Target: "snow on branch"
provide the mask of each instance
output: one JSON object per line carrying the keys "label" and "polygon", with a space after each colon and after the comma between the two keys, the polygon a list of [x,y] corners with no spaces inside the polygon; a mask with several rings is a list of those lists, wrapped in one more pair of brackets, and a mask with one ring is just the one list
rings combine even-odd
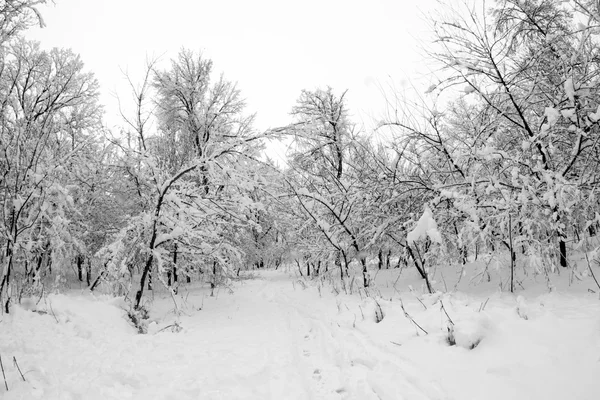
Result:
{"label": "snow on branch", "polygon": [[418,221],[415,227],[407,235],[407,243],[413,243],[420,239],[428,237],[434,242],[442,244],[442,238],[440,233],[438,230],[437,224],[433,217],[432,213],[429,207],[425,207],[423,214]]}

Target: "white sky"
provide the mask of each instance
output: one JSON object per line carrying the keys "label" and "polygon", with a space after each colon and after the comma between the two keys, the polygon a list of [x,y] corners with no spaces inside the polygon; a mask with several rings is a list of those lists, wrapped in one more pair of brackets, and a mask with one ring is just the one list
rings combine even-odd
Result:
{"label": "white sky", "polygon": [[224,72],[226,78],[237,82],[248,104],[248,111],[257,113],[256,128],[261,130],[290,123],[289,113],[302,89],[331,86],[338,92],[348,89],[349,104],[356,122],[369,124],[371,116],[378,119],[383,112],[383,98],[378,85],[387,85],[391,82],[401,85],[425,72],[418,50],[419,40],[427,31],[421,15],[435,1],[370,0],[308,0],[291,2],[283,0],[215,0],[211,1],[175,0],[56,0],[56,5],[41,8],[47,27],[31,29],[26,36],[42,42],[43,47],[68,47],[80,54],[88,69],[95,73],[102,87],[108,122],[116,121],[116,102],[111,94],[117,92],[123,98],[129,95],[120,69],[128,70],[134,77],[143,71],[146,57],[166,53],[165,59],[176,54],[181,47],[200,51],[214,62],[214,73]]}

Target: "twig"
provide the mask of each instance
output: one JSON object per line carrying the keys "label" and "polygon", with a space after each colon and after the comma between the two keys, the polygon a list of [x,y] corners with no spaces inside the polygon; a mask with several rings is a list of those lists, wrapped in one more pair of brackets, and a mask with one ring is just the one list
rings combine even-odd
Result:
{"label": "twig", "polygon": [[596,278],[596,277],[591,266],[587,252],[585,252],[585,255],[588,267],[591,274],[595,282],[599,289],[600,289],[600,284]]}
{"label": "twig", "polygon": [[57,323],[58,325],[59,321],[54,312],[52,307],[51,302],[46,301],[48,302],[47,303],[55,320]]}
{"label": "twig", "polygon": [[398,346],[402,346],[402,344],[392,341],[389,342],[391,343]]}
{"label": "twig", "polygon": [[[410,320],[413,324],[427,335],[428,335],[428,332],[421,327],[408,313],[405,309],[403,303],[402,299],[400,297],[400,304],[406,318]],[[417,334],[418,336],[418,332],[417,330]]]}
{"label": "twig", "polygon": [[418,296],[415,295],[415,297],[421,304],[424,308],[426,311],[427,309],[427,308],[425,304],[420,300]]}
{"label": "twig", "polygon": [[441,308],[443,310],[447,317],[449,322],[453,325],[455,325],[454,323],[448,314],[443,304],[443,302],[440,298]]}
{"label": "twig", "polygon": [[489,300],[489,298],[487,298],[485,302],[481,304],[479,311],[480,312],[484,310]]}
{"label": "twig", "polygon": [[41,285],[42,289],[40,295],[40,297],[36,303],[36,307],[38,305],[42,298],[44,294],[44,287],[43,282]]}
{"label": "twig", "polygon": [[5,385],[7,391],[9,391],[9,388],[7,383],[4,369],[1,356],[0,354],[0,367],[2,371],[3,376]]}
{"label": "twig", "polygon": [[26,380],[18,364],[15,356],[13,356],[13,360],[15,365],[19,372],[24,382],[26,381]]}
{"label": "twig", "polygon": [[440,272],[441,277],[444,284],[446,294],[448,291],[448,290],[446,282],[444,277],[443,272]]}
{"label": "twig", "polygon": [[179,325],[175,323],[176,324],[171,324],[163,328],[156,332],[157,333],[159,333],[171,327],[174,327]]}

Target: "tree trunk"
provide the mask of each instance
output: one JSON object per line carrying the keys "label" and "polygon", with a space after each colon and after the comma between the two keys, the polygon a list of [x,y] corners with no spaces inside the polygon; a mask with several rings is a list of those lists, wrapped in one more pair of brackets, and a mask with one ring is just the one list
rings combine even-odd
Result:
{"label": "tree trunk", "polygon": [[80,282],[83,282],[83,256],[79,255],[78,255],[76,259],[77,264],[78,278]]}
{"label": "tree trunk", "polygon": [[51,276],[52,273],[52,260],[51,253],[52,255],[52,250],[48,250],[47,253],[47,265],[48,271]]}
{"label": "tree trunk", "polygon": [[365,256],[364,258],[363,256],[361,259],[362,270],[363,276],[363,283],[365,288],[369,287],[369,281],[367,265]]}
{"label": "tree trunk", "polygon": [[559,238],[559,247],[560,263],[561,267],[566,268],[568,267],[566,243],[564,236],[561,231]]}
{"label": "tree trunk", "polygon": [[2,306],[4,307],[4,312],[8,314],[9,313],[10,299],[11,301],[10,290],[10,277],[12,266],[12,253],[7,260],[5,266],[5,270],[3,274],[2,280],[0,284],[0,298],[2,302]]}
{"label": "tree trunk", "polygon": [[178,281],[177,268],[177,267],[178,247],[176,243],[174,246],[173,261],[173,281],[176,282]]}
{"label": "tree trunk", "polygon": [[90,290],[91,291],[93,292],[96,287],[99,283],[102,277],[104,276],[105,272],[106,271],[102,271],[97,277],[93,284],[91,285]]}
{"label": "tree trunk", "polygon": [[420,256],[419,255],[419,259],[416,258],[414,253],[412,249],[409,245],[406,246],[409,255],[412,259],[419,273],[424,280],[425,280],[429,293],[433,294],[434,292],[428,277],[427,271],[426,273],[424,262]]}
{"label": "tree trunk", "polygon": [[378,256],[378,269],[381,270],[383,266],[383,258],[382,249],[379,249]]}
{"label": "tree trunk", "polygon": [[5,256],[5,264],[2,277],[2,281],[0,283],[0,306],[4,308],[4,312],[9,313],[9,309],[11,297],[10,288],[10,276],[12,271],[13,257],[13,250],[12,245],[13,241],[7,241]]}
{"label": "tree trunk", "polygon": [[216,286],[216,280],[217,266],[217,262],[215,259],[213,262],[213,271],[212,269],[213,274],[211,284],[211,296],[214,296],[214,290]]}
{"label": "tree trunk", "polygon": [[[153,253],[149,253],[146,263],[142,272],[140,283],[140,289],[136,292],[134,309],[138,310],[140,305],[145,283],[151,268],[153,261]],[[152,246],[155,240],[155,239],[154,236],[151,240]]]}
{"label": "tree trunk", "polygon": [[514,281],[515,259],[515,254],[513,245],[512,232],[512,223],[510,213],[509,215],[509,240],[510,246],[509,246],[511,257],[511,272],[510,289],[511,293],[514,293]]}
{"label": "tree trunk", "polygon": [[298,260],[296,260],[296,263],[298,267],[299,272],[301,276],[302,278],[303,276],[302,269],[300,264]]}
{"label": "tree trunk", "polygon": [[90,286],[91,276],[92,272],[91,259],[89,258],[87,258],[87,265],[86,278],[86,282],[87,286]]}

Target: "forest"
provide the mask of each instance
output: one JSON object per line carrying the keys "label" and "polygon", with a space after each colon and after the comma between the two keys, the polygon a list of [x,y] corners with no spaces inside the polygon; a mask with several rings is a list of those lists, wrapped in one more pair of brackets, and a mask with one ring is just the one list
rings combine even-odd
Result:
{"label": "forest", "polygon": [[[600,219],[598,204],[600,117],[600,17],[596,1],[504,0],[445,9],[430,23],[434,40],[426,50],[435,71],[435,83],[417,99],[387,93],[388,108],[373,132],[352,122],[344,88],[304,89],[290,108],[290,124],[258,132],[235,83],[214,72],[212,61],[195,50],[183,49],[168,63],[149,60],[140,81],[129,80],[130,94],[118,100],[123,103],[120,129],[106,128],[97,80],[70,49],[45,49],[21,35],[28,27],[45,23],[37,8],[45,0],[6,0],[0,5],[0,188],[1,304],[5,314],[24,297],[40,294],[46,287],[77,279],[94,291],[101,284],[117,295],[136,292],[129,297],[132,315],[143,308],[145,291],[159,285],[175,295],[181,286],[196,280],[219,288],[242,271],[289,267],[306,277],[329,273],[347,291],[349,284],[369,288],[376,270],[414,267],[430,293],[437,291],[429,274],[442,265],[460,266],[478,260],[502,259],[503,290],[515,292],[520,286],[514,270],[545,277],[573,267],[572,255],[584,247],[593,254],[583,272],[593,274],[592,264],[599,262],[590,240],[597,235]],[[265,152],[265,142],[282,139],[290,144],[285,164],[275,163]]]}
{"label": "forest", "polygon": [[[103,95],[106,89],[76,52],[27,39],[27,33],[46,24],[43,13],[48,0],[0,0],[0,398],[8,400],[26,399],[389,400],[533,400],[596,400],[600,391],[600,139],[600,3],[596,0],[440,0],[424,20],[430,31],[423,47],[427,90],[402,91],[381,84],[382,110],[369,124],[356,118],[350,87],[306,87],[289,106],[288,122],[260,130],[239,85],[198,48],[183,48],[173,55],[151,58],[135,72],[122,71],[127,93],[118,94],[118,115],[111,115]],[[283,159],[272,151],[274,145],[288,148]]]}

